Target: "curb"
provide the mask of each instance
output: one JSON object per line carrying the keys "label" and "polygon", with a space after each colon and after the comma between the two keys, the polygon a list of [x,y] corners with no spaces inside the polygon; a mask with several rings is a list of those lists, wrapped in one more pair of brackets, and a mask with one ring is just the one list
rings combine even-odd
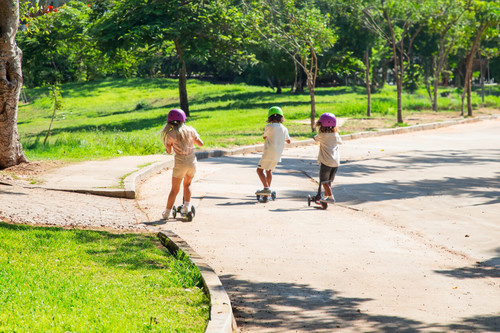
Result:
{"label": "curb", "polygon": [[[174,163],[173,158],[168,160],[155,163],[139,170],[131,174],[124,179],[124,188],[82,188],[78,189],[60,188],[46,188],[42,186],[45,189],[80,193],[131,199],[136,199],[136,184],[140,181],[148,177],[152,174],[168,168],[172,168]],[[342,135],[341,138],[346,141],[364,138],[408,133],[426,130],[430,130],[450,126],[476,122],[493,119],[499,119],[500,115],[493,115],[489,116],[482,116],[478,117],[423,124],[397,128],[386,129]],[[264,144],[248,146],[232,149],[223,149],[197,152],[196,156],[198,160],[215,157],[229,156],[259,152],[263,151]],[[307,140],[295,141],[287,145],[285,149],[311,145],[316,144],[312,138]]]}
{"label": "curb", "polygon": [[[356,139],[389,135],[402,134],[451,126],[456,125],[476,122],[493,119],[500,119],[500,115],[493,115],[489,116],[482,116],[478,117],[423,124],[404,127],[377,130],[377,131],[364,132],[342,135],[341,138],[347,141]],[[125,190],[102,189],[97,191],[93,190],[86,190],[85,193],[101,195],[106,195],[134,199],[136,196],[136,184],[141,180],[145,179],[155,172],[159,172],[164,169],[173,167],[173,160],[158,162],[131,174],[124,180]],[[241,147],[233,149],[224,149],[196,152],[196,156],[198,160],[209,158],[238,155],[259,152],[263,152],[264,144]],[[285,147],[292,148],[316,144],[312,138],[307,140],[293,141]]]}
{"label": "curb", "polygon": [[186,254],[191,262],[198,267],[201,274],[203,285],[203,289],[210,299],[210,318],[205,333],[231,333],[237,331],[236,322],[234,318],[229,297],[226,292],[219,278],[215,272],[208,264],[204,262],[203,258],[192,249],[186,242],[173,232],[169,231],[160,231],[158,236],[162,244],[174,255],[180,250]]}

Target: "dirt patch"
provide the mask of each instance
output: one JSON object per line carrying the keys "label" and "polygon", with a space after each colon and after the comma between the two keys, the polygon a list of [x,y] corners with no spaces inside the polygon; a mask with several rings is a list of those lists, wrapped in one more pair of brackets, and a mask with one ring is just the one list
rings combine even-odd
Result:
{"label": "dirt patch", "polygon": [[36,183],[40,181],[39,177],[46,172],[55,168],[58,168],[69,164],[69,162],[49,160],[45,160],[41,161],[33,161],[28,163],[24,163],[14,166],[5,169],[0,171],[0,181],[6,182],[17,181],[32,183]]}

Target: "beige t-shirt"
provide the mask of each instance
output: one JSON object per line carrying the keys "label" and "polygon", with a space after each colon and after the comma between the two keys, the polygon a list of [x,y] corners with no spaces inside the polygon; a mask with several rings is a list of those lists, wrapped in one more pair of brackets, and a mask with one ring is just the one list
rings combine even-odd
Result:
{"label": "beige t-shirt", "polygon": [[320,148],[318,158],[318,162],[330,167],[338,167],[340,164],[340,156],[338,146],[340,144],[342,144],[342,139],[338,133],[320,133],[314,137],[315,141],[320,143]]}
{"label": "beige t-shirt", "polygon": [[186,132],[186,139],[184,143],[183,143],[178,140],[177,133],[173,130],[169,131],[167,135],[167,145],[172,144],[175,155],[190,155],[194,153],[194,145],[193,143],[195,139],[199,139],[199,135],[193,127],[184,125]]}

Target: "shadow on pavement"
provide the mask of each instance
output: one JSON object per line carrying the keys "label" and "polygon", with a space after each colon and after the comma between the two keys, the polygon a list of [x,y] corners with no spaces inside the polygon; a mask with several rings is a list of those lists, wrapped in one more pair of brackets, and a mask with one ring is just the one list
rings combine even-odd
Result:
{"label": "shadow on pavement", "polygon": [[486,261],[481,262],[477,262],[474,266],[468,267],[464,267],[452,270],[438,270],[434,272],[455,278],[462,279],[492,278],[500,278],[500,247],[494,251],[496,251],[497,256],[490,259]]}
{"label": "shadow on pavement", "polygon": [[435,167],[455,165],[479,165],[500,162],[500,150],[476,150],[472,151],[448,151],[445,153],[441,151],[431,152],[414,151],[410,156],[408,152],[395,155],[357,161],[349,161],[347,162],[341,161],[341,168],[339,168],[339,173],[346,177],[356,177],[387,172],[414,170],[428,170]]}
{"label": "shadow on pavement", "polygon": [[254,282],[238,279],[233,275],[222,275],[221,280],[229,292],[237,323],[242,324],[250,329],[272,331],[331,332],[344,328],[351,328],[355,330],[362,327],[361,331],[378,332],[419,332],[429,330],[433,331],[478,332],[496,332],[500,326],[500,318],[496,316],[482,315],[474,317],[465,318],[458,322],[445,325],[441,324],[430,324],[398,316],[390,316],[371,314],[363,312],[363,303],[371,301],[371,298],[343,297],[335,290],[327,290],[315,289],[305,284],[291,283]]}
{"label": "shadow on pavement", "polygon": [[[485,178],[477,177],[470,177],[468,178],[454,178],[434,179],[414,181],[405,181],[405,182],[393,180],[386,182],[380,182],[357,184],[340,184],[334,187],[335,193],[341,193],[336,198],[341,202],[347,204],[359,204],[367,202],[375,202],[402,199],[406,199],[429,196],[446,195],[457,197],[457,205],[461,206],[459,196],[464,196],[487,199],[488,201],[476,205],[491,205],[500,203],[500,177]],[[497,189],[496,191],[486,190],[487,189]]]}

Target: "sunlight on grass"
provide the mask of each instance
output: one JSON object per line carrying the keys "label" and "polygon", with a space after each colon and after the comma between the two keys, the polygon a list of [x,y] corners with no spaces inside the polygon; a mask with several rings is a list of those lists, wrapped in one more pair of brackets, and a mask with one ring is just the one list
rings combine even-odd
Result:
{"label": "sunlight on grass", "polygon": [[[52,107],[48,88],[26,89],[30,104],[20,106],[18,124],[24,150],[29,159],[51,159],[80,160],[106,158],[124,155],[140,155],[160,153],[164,151],[159,136],[169,110],[178,106],[178,87],[176,79],[109,79],[101,81],[81,84],[61,85],[64,107],[57,115],[47,145],[42,144],[49,124]],[[313,137],[308,120],[310,116],[310,98],[308,94],[292,94],[286,91],[278,96],[270,88],[235,84],[218,85],[196,80],[188,80],[191,116],[187,123],[197,129],[205,143],[205,149],[262,143],[262,135],[268,108],[274,105],[281,106],[287,119],[285,123],[294,139],[305,139]],[[363,87],[340,87],[336,88],[316,88],[317,116],[325,112],[330,112],[340,117],[363,118],[366,113],[366,97]],[[394,87],[387,87],[372,95],[372,117],[396,117],[396,96]],[[403,107],[406,112],[430,110],[430,102],[424,90],[419,90],[415,94],[403,94]],[[459,111],[461,98],[457,89],[449,89],[450,97],[439,97],[440,112]],[[486,106],[499,107],[498,87],[494,87],[493,95],[487,96]],[[473,105],[478,106],[481,98],[474,94]]]}
{"label": "sunlight on grass", "polygon": [[132,234],[118,234],[81,230],[66,230],[58,228],[42,228],[7,224],[0,221],[0,309],[0,332],[47,332],[51,331],[66,332],[86,332],[90,331],[109,332],[168,332],[178,331],[203,332],[208,322],[209,300],[200,288],[200,272],[186,259],[176,259],[160,246],[159,241],[152,236]]}

